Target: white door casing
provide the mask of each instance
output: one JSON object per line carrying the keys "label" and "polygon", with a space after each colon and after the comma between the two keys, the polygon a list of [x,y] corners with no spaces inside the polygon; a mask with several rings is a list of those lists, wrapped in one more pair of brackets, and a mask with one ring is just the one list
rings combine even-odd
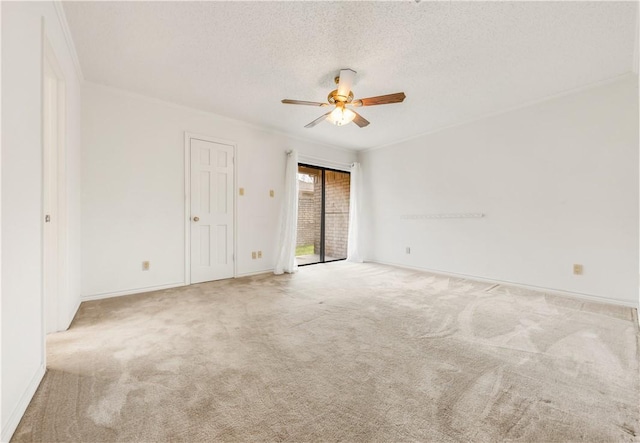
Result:
{"label": "white door casing", "polygon": [[64,77],[48,38],[43,34],[42,109],[42,131],[43,153],[42,173],[43,185],[43,303],[43,328],[46,333],[55,332],[64,329],[68,326],[68,321],[61,306],[61,298],[66,296],[67,289],[67,230],[66,165],[65,130],[66,126],[66,97]]}
{"label": "white door casing", "polygon": [[189,256],[190,270],[190,284],[234,277],[234,146],[200,138],[188,136],[190,164],[190,193],[189,197],[190,217],[190,252]]}
{"label": "white door casing", "polygon": [[51,66],[45,59],[44,70],[43,105],[43,211],[44,215],[43,240],[43,284],[45,303],[45,323],[46,333],[55,332],[57,328],[57,314],[58,284],[57,280],[58,264],[57,256],[58,249],[57,226],[58,222],[57,211],[57,164],[55,160],[57,155],[57,78]]}

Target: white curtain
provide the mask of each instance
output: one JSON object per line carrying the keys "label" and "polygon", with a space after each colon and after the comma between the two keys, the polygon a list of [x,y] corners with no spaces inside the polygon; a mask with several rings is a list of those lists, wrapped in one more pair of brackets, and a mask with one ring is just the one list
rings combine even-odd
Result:
{"label": "white curtain", "polygon": [[360,208],[362,175],[360,164],[356,162],[351,165],[350,173],[350,195],[349,218],[348,234],[347,257],[347,261],[362,263],[363,259],[360,251],[359,228]]}
{"label": "white curtain", "polygon": [[274,274],[292,273],[297,271],[298,267],[295,256],[297,233],[298,205],[298,155],[296,151],[287,151],[287,158],[285,176],[285,186],[280,218],[279,237],[279,249],[274,270]]}

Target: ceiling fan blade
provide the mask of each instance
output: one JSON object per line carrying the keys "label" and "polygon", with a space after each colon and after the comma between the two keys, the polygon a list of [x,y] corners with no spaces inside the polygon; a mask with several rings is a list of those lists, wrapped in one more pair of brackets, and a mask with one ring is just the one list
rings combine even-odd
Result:
{"label": "ceiling fan blade", "polygon": [[398,103],[403,102],[406,97],[403,91],[398,93],[390,94],[386,95],[353,100],[350,104],[354,106],[368,106],[388,104]]}
{"label": "ceiling fan blade", "polygon": [[344,69],[340,71],[339,80],[337,92],[337,96],[343,97],[345,102],[346,102],[352,87],[356,72],[350,69]]}
{"label": "ceiling fan blade", "polygon": [[353,121],[358,127],[362,128],[367,126],[371,123],[359,114],[357,112],[353,111],[355,114],[356,115]]}
{"label": "ceiling fan blade", "polygon": [[330,105],[328,103],[324,103],[308,101],[295,100],[287,99],[283,99],[281,102],[284,104],[304,105],[313,106],[317,106],[321,107],[328,106]]}
{"label": "ceiling fan blade", "polygon": [[305,124],[305,128],[311,128],[315,126],[327,118],[332,111],[329,112],[323,115],[306,125]]}

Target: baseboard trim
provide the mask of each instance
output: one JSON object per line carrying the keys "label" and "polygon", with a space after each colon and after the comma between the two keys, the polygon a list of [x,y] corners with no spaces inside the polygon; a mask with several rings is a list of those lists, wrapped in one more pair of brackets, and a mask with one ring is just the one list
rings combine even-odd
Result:
{"label": "baseboard trim", "polygon": [[[111,292],[100,293],[82,296],[80,302],[99,300],[109,298],[143,293],[150,292],[184,286],[187,286],[184,281],[155,286],[154,286]],[[237,274],[234,278],[246,277],[251,276],[269,273],[273,272],[273,269],[266,269],[266,270]]]}
{"label": "baseboard trim", "polygon": [[82,296],[80,302],[97,300],[128,295],[150,292],[178,287],[185,286],[185,282],[174,282],[169,284],[154,286],[145,287],[132,289],[121,291],[100,293]]}
{"label": "baseboard trim", "polygon": [[1,442],[9,442],[18,426],[26,410],[41,382],[45,373],[45,366],[41,365],[36,371],[19,401],[11,413],[6,423],[2,425]]}
{"label": "baseboard trim", "polygon": [[417,267],[394,263],[375,260],[364,260],[367,262],[385,265],[412,270],[427,272],[453,277],[469,279],[484,282],[510,286],[549,293],[555,295],[591,301],[592,302],[617,305],[638,309],[637,303],[622,301],[594,295],[568,291],[508,281],[493,279],[471,275],[421,267]]}
{"label": "baseboard trim", "polygon": [[273,273],[273,269],[268,269],[264,270],[252,272],[239,274],[237,274],[235,278],[247,277],[251,276],[260,275],[264,274]]}

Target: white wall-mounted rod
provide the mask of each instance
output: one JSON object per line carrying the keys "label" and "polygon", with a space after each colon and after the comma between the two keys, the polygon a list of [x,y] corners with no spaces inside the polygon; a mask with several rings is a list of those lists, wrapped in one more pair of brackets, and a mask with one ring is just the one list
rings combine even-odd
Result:
{"label": "white wall-mounted rod", "polygon": [[442,214],[412,214],[402,215],[400,219],[411,220],[434,219],[452,219],[475,218],[482,218],[486,215],[482,213],[444,213]]}

